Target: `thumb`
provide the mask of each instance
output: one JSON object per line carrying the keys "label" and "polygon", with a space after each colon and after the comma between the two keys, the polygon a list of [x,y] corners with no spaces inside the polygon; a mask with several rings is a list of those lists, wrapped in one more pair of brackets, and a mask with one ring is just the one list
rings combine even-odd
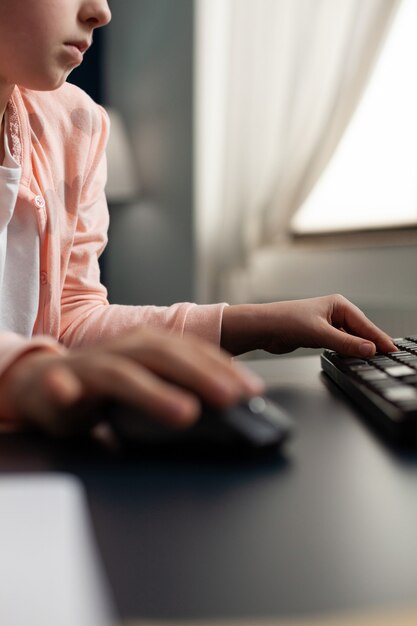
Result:
{"label": "thumb", "polygon": [[64,428],[66,429],[68,420],[64,418],[63,411],[76,403],[81,397],[83,390],[82,384],[74,373],[65,364],[55,364],[43,370],[36,386],[32,377],[27,383],[32,383],[22,404],[22,411],[31,422],[51,434],[56,434]]}
{"label": "thumb", "polygon": [[55,367],[51,368],[44,374],[42,383],[46,392],[48,393],[55,403],[63,407],[64,406],[72,404],[80,398],[82,394],[83,388],[81,383],[77,376],[73,373],[71,369],[64,365],[56,365]]}

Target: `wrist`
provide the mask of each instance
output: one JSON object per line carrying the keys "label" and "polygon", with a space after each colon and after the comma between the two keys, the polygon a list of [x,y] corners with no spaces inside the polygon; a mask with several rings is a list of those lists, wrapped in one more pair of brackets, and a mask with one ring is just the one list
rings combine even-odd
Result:
{"label": "wrist", "polygon": [[243,304],[241,305],[230,305],[223,310],[221,337],[221,346],[226,350],[233,355],[238,355],[252,350],[265,348],[267,336],[265,332],[265,324],[263,319],[265,315],[265,305],[261,304]]}

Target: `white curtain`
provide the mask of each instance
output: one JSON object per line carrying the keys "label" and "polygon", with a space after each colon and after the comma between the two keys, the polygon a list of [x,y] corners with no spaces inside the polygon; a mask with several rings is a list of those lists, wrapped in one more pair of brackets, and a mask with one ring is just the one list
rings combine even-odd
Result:
{"label": "white curtain", "polygon": [[245,266],[252,252],[265,245],[285,241],[290,219],[311,190],[330,158],[357,105],[400,0],[196,0],[195,120],[196,193],[197,293],[199,301],[245,299]]}

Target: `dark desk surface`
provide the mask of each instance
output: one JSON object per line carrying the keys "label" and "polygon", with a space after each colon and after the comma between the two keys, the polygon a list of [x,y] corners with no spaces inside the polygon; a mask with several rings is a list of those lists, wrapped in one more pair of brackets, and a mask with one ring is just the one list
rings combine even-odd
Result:
{"label": "dark desk surface", "polygon": [[311,357],[271,359],[250,364],[268,380],[272,396],[291,412],[297,424],[297,433],[283,458],[274,456],[261,460],[193,458],[178,454],[135,458],[111,454],[94,445],[69,446],[50,442],[40,436],[4,435],[0,437],[0,471],[65,471],[77,475],[85,485],[97,539],[121,617],[255,617],[321,613],[368,608],[417,604],[417,454],[396,452],[378,438],[333,388],[329,388],[320,372],[319,357]]}

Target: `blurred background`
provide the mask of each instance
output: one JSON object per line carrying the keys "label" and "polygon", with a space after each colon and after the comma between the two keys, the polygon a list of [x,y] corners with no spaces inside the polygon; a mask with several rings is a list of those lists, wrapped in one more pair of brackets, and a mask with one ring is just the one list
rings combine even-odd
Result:
{"label": "blurred background", "polygon": [[413,0],[111,0],[112,22],[95,36],[95,45],[70,78],[108,108],[112,121],[109,162],[110,243],[103,259],[103,275],[112,303],[165,305],[184,300],[203,302],[260,302],[341,292],[355,302],[395,337],[417,332],[417,298],[414,274],[417,263],[417,95],[415,66],[417,57],[417,2]]}

